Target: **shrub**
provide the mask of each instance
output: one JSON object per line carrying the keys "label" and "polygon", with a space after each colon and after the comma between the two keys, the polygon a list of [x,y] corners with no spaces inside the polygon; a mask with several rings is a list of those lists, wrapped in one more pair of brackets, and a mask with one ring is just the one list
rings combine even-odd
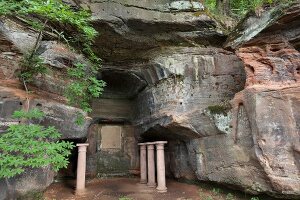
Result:
{"label": "shrub", "polygon": [[[289,3],[295,1],[293,0],[227,0],[225,5],[220,5],[225,7],[230,10],[226,11],[231,17],[240,18],[244,17],[247,12],[251,10],[254,10],[265,5],[268,6],[273,6],[279,4],[284,4]],[[218,9],[218,4],[220,4],[220,0],[205,0],[205,4],[208,9],[214,13],[219,14],[223,14],[225,13],[220,13],[220,6]]]}
{"label": "shrub", "polygon": [[18,111],[14,112],[13,117],[26,122],[24,123],[10,125],[6,132],[0,135],[0,178],[10,178],[22,173],[28,168],[35,168],[44,167],[50,165],[54,171],[58,171],[61,168],[66,168],[68,163],[67,157],[71,153],[71,149],[75,146],[72,143],[63,141],[58,141],[61,135],[53,126],[46,127],[31,123],[32,120],[41,119],[44,117],[44,113],[36,109],[34,109],[27,112],[23,111]]}

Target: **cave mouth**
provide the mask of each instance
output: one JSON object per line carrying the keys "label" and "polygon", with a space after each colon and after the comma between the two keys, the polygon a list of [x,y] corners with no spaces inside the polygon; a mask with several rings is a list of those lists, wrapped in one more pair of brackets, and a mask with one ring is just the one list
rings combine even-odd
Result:
{"label": "cave mouth", "polygon": [[69,162],[67,166],[67,168],[61,168],[57,173],[55,180],[59,182],[62,181],[68,180],[72,180],[76,179],[77,162],[78,154],[78,149],[76,146],[76,144],[81,143],[85,143],[86,139],[87,138],[83,138],[79,139],[63,139],[60,141],[72,142],[75,147],[71,150],[71,154],[67,158]]}
{"label": "cave mouth", "polygon": [[[179,181],[180,180],[196,180],[195,174],[189,159],[189,155],[188,151],[187,144],[190,140],[194,139],[194,137],[190,137],[186,135],[179,134],[174,131],[160,125],[155,125],[140,135],[140,142],[144,143],[148,142],[163,141],[167,141],[167,144],[164,145],[165,159],[165,168],[166,178],[175,180]],[[156,165],[156,154],[155,152],[155,167]]]}
{"label": "cave mouth", "polygon": [[147,85],[146,81],[144,80],[138,75],[134,72],[127,70],[105,69],[104,68],[98,76],[99,79],[101,79],[107,83],[107,86],[106,86],[101,98],[123,99],[132,99],[136,97]]}
{"label": "cave mouth", "polygon": [[196,134],[189,133],[189,130],[184,130],[184,127],[176,126],[178,127],[173,126],[169,126],[165,127],[163,125],[157,124],[154,126],[153,126],[141,134],[141,142],[145,142],[162,141],[178,141],[178,140],[182,141],[186,141],[197,138],[199,138],[194,135]]}

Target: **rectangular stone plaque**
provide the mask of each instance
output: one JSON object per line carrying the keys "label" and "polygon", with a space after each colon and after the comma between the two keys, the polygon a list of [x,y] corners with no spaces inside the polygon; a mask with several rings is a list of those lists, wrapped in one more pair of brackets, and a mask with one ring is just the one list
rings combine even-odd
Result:
{"label": "rectangular stone plaque", "polygon": [[121,130],[122,129],[121,126],[114,126],[106,125],[108,126],[103,126],[101,129],[101,144],[100,148],[103,149],[121,149],[122,145],[121,143],[122,139]]}

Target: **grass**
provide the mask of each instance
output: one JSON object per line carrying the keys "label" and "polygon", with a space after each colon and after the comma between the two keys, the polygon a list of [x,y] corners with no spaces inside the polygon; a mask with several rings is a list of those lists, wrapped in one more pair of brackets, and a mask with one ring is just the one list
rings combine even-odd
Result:
{"label": "grass", "polygon": [[227,111],[230,109],[228,107],[221,105],[211,105],[213,106],[208,106],[207,109],[213,114],[222,114],[227,115]]}
{"label": "grass", "polygon": [[134,200],[132,198],[128,197],[120,197],[119,200]]}
{"label": "grass", "polygon": [[[297,0],[229,0],[229,6],[228,4],[229,9],[226,13],[231,17],[239,19],[243,18],[249,11],[254,11],[265,6],[269,7],[273,7],[279,4],[285,4],[290,3]],[[205,4],[209,11],[210,11],[216,14],[221,14],[221,12],[217,7],[217,0],[205,0]]]}
{"label": "grass", "polygon": [[264,200],[257,197],[252,197],[254,196],[244,194],[244,196],[239,194],[234,194],[231,192],[226,192],[219,188],[212,188],[212,190],[208,190],[201,188],[199,190],[199,196],[201,200]]}
{"label": "grass", "polygon": [[193,185],[197,185],[199,187],[198,194],[201,200],[276,200],[275,198],[265,195],[255,195],[247,194],[238,190],[229,189],[229,188],[224,186],[217,183],[208,182],[193,180],[180,179],[177,181]]}

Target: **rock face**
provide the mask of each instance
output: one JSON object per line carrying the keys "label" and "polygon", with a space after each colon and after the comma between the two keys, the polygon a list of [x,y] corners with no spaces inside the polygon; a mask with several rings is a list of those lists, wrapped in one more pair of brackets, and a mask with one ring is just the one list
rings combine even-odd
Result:
{"label": "rock face", "polygon": [[154,2],[133,0],[95,1],[82,1],[75,1],[80,2],[81,6],[90,8],[93,14],[93,19],[95,27],[101,34],[95,43],[95,49],[105,60],[109,62],[113,61],[138,60],[144,53],[150,49],[154,49],[172,45],[175,46],[184,46],[207,45],[220,46],[226,38],[225,38],[221,31],[216,30],[216,22],[205,14],[203,5],[198,1],[182,1],[158,0]]}
{"label": "rock face", "polygon": [[[299,159],[299,111],[300,101],[299,90],[300,86],[299,82],[300,78],[299,73],[300,62],[299,43],[299,23],[300,10],[299,4],[295,4],[283,11],[284,15],[276,17],[277,22],[267,26],[267,28],[250,40],[245,42],[237,51],[237,55],[241,58],[244,63],[247,75],[246,88],[236,95],[232,102],[234,109],[233,132],[237,141],[239,137],[239,133],[238,113],[241,106],[245,107],[250,124],[254,145],[255,156],[266,175],[272,193],[288,194],[292,196],[299,196],[300,192]],[[250,33],[252,30],[245,30],[244,33]],[[245,38],[242,34],[241,38]]]}
{"label": "rock face", "polygon": [[[52,76],[48,74],[44,76],[38,76],[34,82],[29,88],[31,94],[26,94],[22,84],[18,79],[18,75],[20,68],[20,63],[22,59],[22,55],[30,52],[29,43],[35,41],[32,33],[15,21],[7,18],[1,18],[0,23],[0,134],[4,132],[9,124],[16,123],[20,123],[11,117],[12,113],[16,110],[36,107],[45,112],[46,117],[38,123],[47,126],[55,126],[62,134],[62,139],[75,139],[87,137],[87,130],[90,123],[89,117],[83,126],[79,126],[75,124],[78,112],[83,113],[86,117],[88,116],[79,109],[66,105],[66,101],[61,95],[62,90],[58,87],[52,87],[58,85],[65,85],[61,83],[66,81],[58,78],[59,76],[54,77],[53,74],[59,75],[63,74],[57,70],[54,65],[50,65],[48,69],[52,71]],[[53,182],[54,172],[48,167],[41,169],[27,170],[24,174],[10,179],[10,183],[15,187],[16,196],[25,194],[31,191],[38,191],[43,190]],[[49,62],[58,64],[55,58],[62,58],[67,57],[69,60],[81,57],[78,55],[72,57],[71,51],[56,42],[44,42],[42,48],[48,43],[52,44],[51,48],[55,50],[57,57],[50,53],[47,54],[47,47],[43,52],[40,48],[41,57],[50,55],[53,57],[47,57],[46,63]],[[7,187],[4,181],[0,180],[0,199],[7,199]],[[27,41],[28,45],[22,42]]]}
{"label": "rock face", "polygon": [[[114,101],[114,106],[131,105],[134,113],[119,109],[122,119],[134,125],[138,132],[136,136],[139,141],[168,140],[166,154],[168,175],[178,178],[196,179],[226,184],[253,193],[263,193],[290,198],[299,196],[299,119],[297,110],[299,105],[299,4],[274,9],[264,12],[260,18],[250,17],[230,35],[224,46],[227,49],[236,51],[236,55],[221,48],[223,39],[217,39],[218,43],[211,43],[209,37],[199,34],[195,37],[189,37],[206,26],[194,26],[195,21],[216,24],[207,16],[194,10],[171,10],[163,0],[154,5],[141,6],[135,1],[96,2],[86,3],[92,7],[95,27],[105,29],[103,35],[105,40],[96,42],[102,46],[96,49],[104,55],[105,60],[102,78],[111,82],[114,86],[107,94],[105,101]],[[129,77],[138,77],[139,81],[134,82],[135,89],[123,90],[121,85],[132,83],[133,79]],[[113,76],[122,73],[126,78],[119,82],[108,77],[106,71]],[[209,32],[213,34],[213,38],[224,37],[213,25]],[[98,115],[111,120],[118,120],[117,114],[105,117],[106,107]],[[150,17],[146,13],[157,13],[161,13],[157,20]],[[111,40],[115,45],[111,51],[106,49]],[[182,31],[184,36],[179,39],[175,35]],[[181,15],[186,15],[186,20],[181,21]],[[207,43],[210,47],[203,46],[204,39]],[[112,10],[112,5],[116,5],[118,9]],[[100,4],[105,10],[100,11]],[[171,2],[177,4],[179,0]],[[119,113],[114,109],[114,113]]]}
{"label": "rock face", "polygon": [[[32,193],[44,190],[44,189],[52,183],[55,174],[53,172],[49,167],[44,167],[46,168],[42,168],[33,170],[28,170],[24,173],[21,175],[9,179],[10,184],[13,185],[15,192],[14,196],[17,197],[24,195],[24,194],[29,195]],[[0,183],[0,199],[10,199],[8,195],[8,190],[7,186],[5,182],[1,180]]]}

